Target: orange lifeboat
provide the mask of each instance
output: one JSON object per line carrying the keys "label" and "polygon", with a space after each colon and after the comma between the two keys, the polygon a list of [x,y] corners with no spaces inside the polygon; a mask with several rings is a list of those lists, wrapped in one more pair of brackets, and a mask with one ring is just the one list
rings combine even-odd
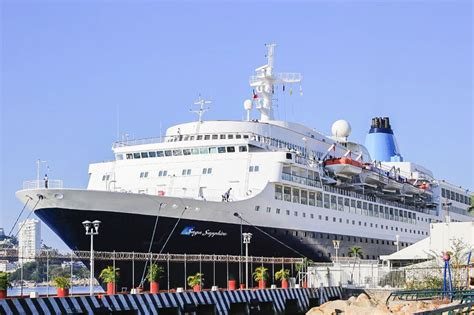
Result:
{"label": "orange lifeboat", "polygon": [[335,174],[341,176],[352,176],[360,174],[363,170],[364,164],[358,161],[352,159],[348,157],[342,157],[340,158],[333,158],[325,161],[324,164],[327,169],[331,171]]}

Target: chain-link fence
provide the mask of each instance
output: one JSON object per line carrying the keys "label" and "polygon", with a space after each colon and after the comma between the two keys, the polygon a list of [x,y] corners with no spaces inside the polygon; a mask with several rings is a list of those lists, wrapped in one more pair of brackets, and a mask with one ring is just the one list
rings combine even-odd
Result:
{"label": "chain-link fence", "polygon": [[[339,285],[351,287],[378,288],[417,289],[434,288],[442,288],[444,279],[444,267],[435,266],[430,263],[415,265],[407,267],[399,267],[395,268],[382,265],[375,261],[354,260],[353,262],[343,262],[334,264],[330,263],[324,264],[314,264],[308,267],[308,280],[311,286],[332,286]],[[470,276],[474,278],[473,274],[469,266],[451,266],[446,272],[446,278],[448,282],[451,277],[452,287],[470,287]]]}

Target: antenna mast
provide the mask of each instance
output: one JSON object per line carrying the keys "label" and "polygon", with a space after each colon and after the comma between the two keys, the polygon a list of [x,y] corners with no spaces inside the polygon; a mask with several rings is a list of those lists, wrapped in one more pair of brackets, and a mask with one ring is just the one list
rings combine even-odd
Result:
{"label": "antenna mast", "polygon": [[281,73],[273,74],[274,62],[274,51],[276,44],[272,43],[273,44],[266,44],[267,50],[267,64],[256,69],[256,75],[250,77],[249,81],[251,88],[252,86],[255,90],[257,101],[257,108],[260,112],[262,121],[274,120],[273,110],[272,97],[275,86],[280,84],[281,85],[288,83],[298,83],[302,81],[302,77],[301,73]]}
{"label": "antenna mast", "polygon": [[211,109],[208,107],[204,108],[205,104],[211,104],[212,102],[213,101],[203,99],[200,94],[198,100],[194,102],[194,105],[198,105],[200,106],[199,109],[195,110],[190,109],[190,112],[196,113],[198,116],[198,120],[201,124],[202,122],[202,117],[205,112]]}

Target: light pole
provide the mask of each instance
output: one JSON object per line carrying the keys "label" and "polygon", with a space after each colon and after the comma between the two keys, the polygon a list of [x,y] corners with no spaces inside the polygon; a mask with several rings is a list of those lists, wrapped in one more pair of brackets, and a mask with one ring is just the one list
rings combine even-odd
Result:
{"label": "light pole", "polygon": [[245,244],[246,254],[246,258],[245,275],[246,287],[248,290],[248,245],[250,242],[252,237],[252,233],[242,233],[243,241],[244,245]]}
{"label": "light pole", "polygon": [[397,249],[397,253],[399,250],[399,243],[400,235],[398,234],[394,237],[396,237],[396,242],[395,242]]}
{"label": "light pole", "polygon": [[83,222],[82,223],[86,231],[86,235],[90,235],[91,237],[90,250],[90,296],[93,296],[94,292],[94,287],[93,289],[94,283],[94,260],[93,241],[94,235],[98,235],[99,226],[101,222],[102,221],[95,220],[92,222],[88,220],[87,220]]}
{"label": "light pole", "polygon": [[333,241],[333,246],[335,250],[335,262],[338,263],[338,249],[339,251],[341,241],[339,240],[333,240],[332,243]]}

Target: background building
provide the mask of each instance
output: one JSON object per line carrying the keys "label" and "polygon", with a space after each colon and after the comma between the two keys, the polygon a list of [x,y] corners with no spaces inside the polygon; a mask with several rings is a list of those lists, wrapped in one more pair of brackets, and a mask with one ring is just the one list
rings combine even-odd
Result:
{"label": "background building", "polygon": [[33,219],[29,219],[19,223],[18,244],[19,258],[19,262],[22,263],[32,261],[34,260],[35,254],[39,252],[41,247],[41,225],[39,220]]}

